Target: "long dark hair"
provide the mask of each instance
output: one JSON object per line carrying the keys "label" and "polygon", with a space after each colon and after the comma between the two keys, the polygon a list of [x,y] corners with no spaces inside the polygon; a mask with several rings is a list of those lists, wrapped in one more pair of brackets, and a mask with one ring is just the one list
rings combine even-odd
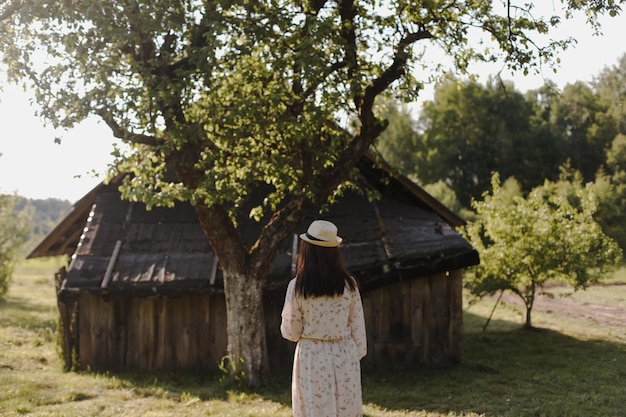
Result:
{"label": "long dark hair", "polygon": [[342,295],[346,286],[353,291],[357,288],[357,284],[354,278],[350,275],[345,266],[340,251],[338,247],[323,247],[314,245],[305,241],[301,241],[298,253],[297,260],[295,293],[304,297],[338,296]]}

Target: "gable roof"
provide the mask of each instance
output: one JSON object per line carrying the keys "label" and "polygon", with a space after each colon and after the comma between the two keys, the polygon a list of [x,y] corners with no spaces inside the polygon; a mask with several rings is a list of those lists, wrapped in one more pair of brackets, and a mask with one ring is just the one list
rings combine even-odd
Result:
{"label": "gable roof", "polygon": [[[148,211],[144,204],[122,200],[115,181],[108,185],[100,184],[78,201],[65,219],[29,254],[28,258],[66,254],[73,256],[62,291],[80,290],[150,294],[157,292],[215,291],[222,289],[221,274],[217,260],[200,227],[193,207],[186,203],[178,203],[172,208],[158,207]],[[368,156],[358,166],[363,182],[380,192],[380,199],[372,201],[354,191],[346,193],[320,217],[335,222],[344,240],[341,249],[347,267],[359,280],[364,289],[382,286],[398,280],[466,267],[479,263],[478,254],[454,229],[465,222],[407,178],[393,174],[389,167],[378,165]],[[283,288],[293,275],[294,252],[298,241],[295,233],[294,239],[285,241],[270,269],[267,289]],[[249,219],[241,219],[240,224],[244,238],[256,235],[261,225]],[[305,230],[311,220],[318,217],[314,212],[299,225],[297,231]]]}

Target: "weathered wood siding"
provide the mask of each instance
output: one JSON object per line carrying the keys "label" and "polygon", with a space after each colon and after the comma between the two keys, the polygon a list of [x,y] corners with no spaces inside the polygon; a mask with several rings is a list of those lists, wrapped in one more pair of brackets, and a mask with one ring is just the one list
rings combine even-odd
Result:
{"label": "weathered wood siding", "polygon": [[281,370],[285,371],[290,370],[293,362],[293,356],[295,349],[295,343],[288,341],[282,337],[280,330],[281,319],[281,315],[286,289],[285,287],[284,291],[273,291],[265,297],[264,309],[266,324],[266,338],[268,346],[268,354],[271,370]]}
{"label": "weathered wood siding", "polygon": [[378,370],[439,367],[461,363],[463,354],[462,347],[463,321],[462,300],[462,270],[458,270],[445,274],[439,274],[396,283],[364,294],[363,298],[368,342],[368,354],[363,361],[363,369]]}
{"label": "weathered wood siding", "polygon": [[114,370],[127,369],[153,371],[158,370],[217,370],[218,363],[227,352],[225,303],[223,295],[194,294],[176,298],[158,297],[151,298],[125,297],[104,299],[99,296],[82,293],[79,300],[78,341],[78,356],[81,367],[99,370]]}
{"label": "weathered wood siding", "polygon": [[[152,298],[136,297],[105,298],[87,293],[82,293],[79,300],[77,338],[80,367],[98,370],[111,370],[128,369],[152,371],[199,370],[216,371],[227,349],[225,302],[223,295],[192,294],[177,298],[157,297]],[[365,370],[419,369],[452,365],[462,362],[463,313],[462,308],[462,270],[408,280],[363,293],[363,302],[367,329],[368,353],[362,363]],[[264,303],[268,349],[271,369],[286,370],[291,369],[295,344],[282,338],[280,332],[280,316],[285,292],[275,291],[266,295]]]}

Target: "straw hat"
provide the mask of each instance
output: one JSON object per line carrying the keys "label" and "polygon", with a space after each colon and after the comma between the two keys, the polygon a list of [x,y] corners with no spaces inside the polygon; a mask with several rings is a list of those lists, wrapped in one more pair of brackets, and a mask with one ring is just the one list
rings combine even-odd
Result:
{"label": "straw hat", "polygon": [[337,247],[342,243],[342,238],[337,235],[337,227],[331,222],[323,220],[315,220],[310,225],[306,233],[300,234],[301,239],[313,245],[324,247]]}

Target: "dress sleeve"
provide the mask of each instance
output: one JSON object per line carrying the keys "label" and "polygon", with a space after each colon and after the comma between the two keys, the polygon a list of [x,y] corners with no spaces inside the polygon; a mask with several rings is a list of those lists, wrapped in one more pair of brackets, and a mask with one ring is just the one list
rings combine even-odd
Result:
{"label": "dress sleeve", "polygon": [[366,331],[361,297],[358,288],[354,292],[353,301],[350,308],[349,323],[351,331],[351,335],[357,347],[359,359],[362,359],[367,353],[367,348]]}
{"label": "dress sleeve", "polygon": [[283,309],[281,315],[281,324],[280,328],[282,336],[286,339],[291,341],[296,342],[300,339],[303,329],[303,323],[302,312],[297,298],[295,295],[295,278],[289,282],[286,294]]}

